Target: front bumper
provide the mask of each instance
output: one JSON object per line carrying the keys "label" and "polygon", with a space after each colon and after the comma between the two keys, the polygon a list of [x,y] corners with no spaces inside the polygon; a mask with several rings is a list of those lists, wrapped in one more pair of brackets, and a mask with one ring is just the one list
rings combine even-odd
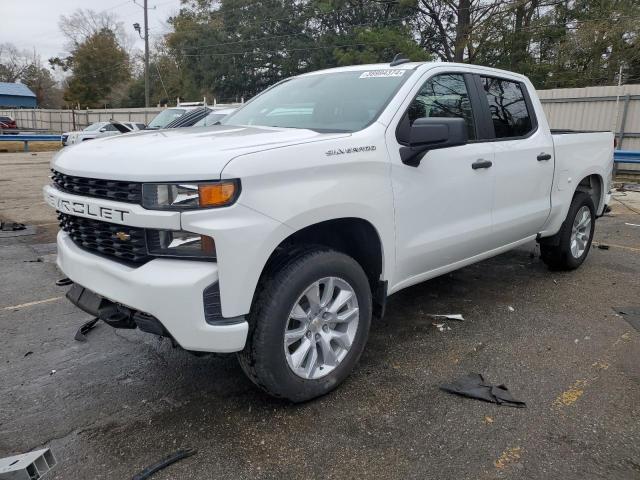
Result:
{"label": "front bumper", "polygon": [[77,283],[114,302],[152,315],[159,321],[181,347],[187,350],[210,352],[234,352],[244,349],[249,324],[240,317],[238,322],[230,325],[210,325],[205,320],[203,304],[203,290],[218,280],[218,268],[216,263],[169,259],[155,259],[135,269],[87,252],[76,246],[68,235],[61,231],[57,238],[58,251],[57,264],[64,274]]}

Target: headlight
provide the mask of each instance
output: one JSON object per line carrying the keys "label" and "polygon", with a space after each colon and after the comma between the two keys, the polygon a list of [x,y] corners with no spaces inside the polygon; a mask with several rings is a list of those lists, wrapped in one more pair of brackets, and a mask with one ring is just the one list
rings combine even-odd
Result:
{"label": "headlight", "polygon": [[155,183],[143,184],[142,193],[142,204],[144,208],[156,210],[187,210],[203,208],[212,208],[226,206],[233,204],[240,193],[240,184],[238,180],[226,180],[215,182],[189,183]]}
{"label": "headlight", "polygon": [[174,257],[195,257],[205,259],[216,260],[216,255],[215,244],[213,238],[195,233],[183,231],[159,230],[147,230],[147,247],[149,254],[157,256]]}

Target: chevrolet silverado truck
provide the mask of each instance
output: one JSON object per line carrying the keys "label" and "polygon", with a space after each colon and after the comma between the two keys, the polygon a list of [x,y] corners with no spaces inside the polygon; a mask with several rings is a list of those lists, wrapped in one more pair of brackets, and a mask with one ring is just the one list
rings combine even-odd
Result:
{"label": "chevrolet silverado truck", "polygon": [[246,375],[265,392],[297,402],[323,395],[341,383],[354,368],[366,344],[372,317],[381,317],[388,296],[407,287],[537,240],[543,261],[554,269],[576,269],[587,258],[596,220],[605,210],[613,168],[613,133],[552,132],[531,82],[523,75],[485,67],[450,63],[415,63],[401,60],[386,64],[351,66],[298,75],[272,86],[214,126],[142,132],[92,141],[60,152],[52,161],[52,183],[44,187],[44,199],[57,210],[61,229],[57,237],[57,266],[75,283],[67,295],[74,304],[117,328],[135,328],[171,339],[175,345],[192,352],[235,352]]}

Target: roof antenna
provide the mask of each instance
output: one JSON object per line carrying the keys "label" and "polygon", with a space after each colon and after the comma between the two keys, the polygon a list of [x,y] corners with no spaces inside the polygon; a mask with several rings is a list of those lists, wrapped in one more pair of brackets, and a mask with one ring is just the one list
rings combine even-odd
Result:
{"label": "roof antenna", "polygon": [[405,63],[409,63],[411,60],[403,57],[401,53],[397,53],[399,54],[396,54],[393,60],[390,64],[391,68]]}

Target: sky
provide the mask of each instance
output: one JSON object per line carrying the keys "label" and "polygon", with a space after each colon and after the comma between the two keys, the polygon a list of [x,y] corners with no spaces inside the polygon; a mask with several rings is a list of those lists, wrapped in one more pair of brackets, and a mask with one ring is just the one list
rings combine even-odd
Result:
{"label": "sky", "polygon": [[[59,56],[65,53],[65,39],[57,26],[60,15],[69,15],[79,8],[115,13],[124,24],[125,31],[131,35],[130,39],[136,48],[144,50],[144,43],[133,29],[132,24],[136,22],[143,24],[143,15],[142,0],[137,0],[137,6],[133,0],[0,0],[0,43],[12,43],[20,49],[39,54],[43,64],[47,65],[47,59],[53,56]],[[149,0],[149,19],[150,39],[152,43],[154,35],[159,35],[169,30],[165,20],[179,10],[180,0]]]}

